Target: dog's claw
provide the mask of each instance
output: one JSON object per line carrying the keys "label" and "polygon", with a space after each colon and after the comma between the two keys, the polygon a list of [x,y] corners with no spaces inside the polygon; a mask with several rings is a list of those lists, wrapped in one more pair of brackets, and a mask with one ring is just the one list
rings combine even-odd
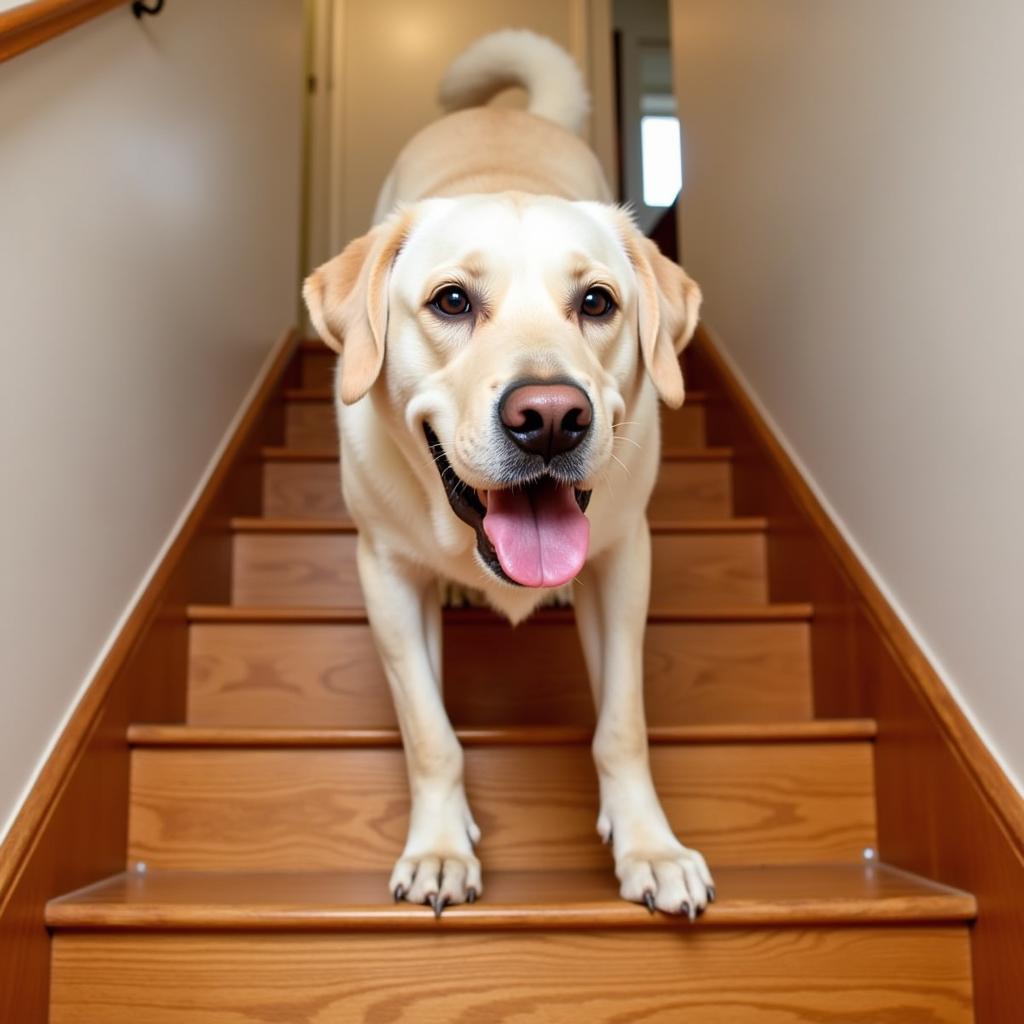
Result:
{"label": "dog's claw", "polygon": [[393,893],[394,901],[397,903],[402,901],[406,894],[406,889],[402,884],[398,884],[395,888]]}
{"label": "dog's claw", "polygon": [[716,890],[714,886],[709,886],[707,889],[707,899],[709,904],[715,902],[716,898]]}
{"label": "dog's claw", "polygon": [[646,889],[643,894],[643,901],[648,911],[653,915],[656,911],[655,898],[653,891],[649,889]]}
{"label": "dog's claw", "polygon": [[438,893],[434,893],[428,896],[428,901],[433,910],[436,919],[440,918],[449,901],[447,898],[441,899]]}
{"label": "dog's claw", "polygon": [[688,901],[683,901],[680,908],[680,912],[688,917],[691,922],[695,919],[695,914],[691,905]]}
{"label": "dog's claw", "polygon": [[476,902],[478,895],[476,889],[473,887],[467,888],[466,901],[468,904],[472,904]]}

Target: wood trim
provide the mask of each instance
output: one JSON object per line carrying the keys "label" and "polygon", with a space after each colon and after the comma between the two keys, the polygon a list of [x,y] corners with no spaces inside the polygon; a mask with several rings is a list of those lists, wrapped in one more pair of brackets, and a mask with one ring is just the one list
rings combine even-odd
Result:
{"label": "wood trim", "polygon": [[[238,533],[285,534],[354,534],[358,532],[356,525],[350,521],[335,519],[308,519],[235,516],[231,518],[229,526]],[[651,534],[712,534],[763,533],[769,526],[763,517],[752,517],[670,520],[650,521]]]}
{"label": "wood trim", "polygon": [[[619,898],[611,871],[492,871],[486,876],[487,900],[448,909],[440,922],[417,905],[382,901],[379,874],[359,872],[196,873],[155,871],[120,875],[50,903],[48,921],[63,930],[130,929],[134,931],[339,931],[347,934],[357,929],[436,931],[575,928],[680,928],[679,919],[666,914],[653,915]],[[854,863],[763,867],[720,867],[716,873],[721,896],[691,928],[744,928],[873,924],[964,922],[974,914],[974,900],[969,894],[929,883],[892,868]]]}
{"label": "wood trim", "polygon": [[258,511],[258,450],[284,431],[280,388],[296,348],[297,336],[290,330],[276,345],[263,370],[257,390],[205,486],[72,715],[0,849],[0,1021],[45,1022],[50,946],[42,915],[47,899],[125,867],[129,754],[126,732],[128,724],[144,715],[150,721],[179,721],[184,717],[188,626],[186,608],[190,602],[226,603],[229,599],[231,576],[231,537],[225,525],[228,509]]}
{"label": "wood trim", "polygon": [[700,326],[693,353],[702,374],[719,386],[729,401],[709,411],[708,443],[734,446],[734,501],[737,516],[755,511],[769,517],[768,553],[770,601],[813,601],[812,648],[816,711],[818,715],[871,717],[877,720],[876,783],[880,855],[884,861],[976,893],[980,914],[972,935],[978,1024],[1015,1019],[1024,996],[1024,802],[907,629],[861,563],[734,374],[710,330]]}
{"label": "wood trim", "polygon": [[0,62],[8,60],[116,7],[125,5],[128,0],[36,0],[15,8],[0,15]]}
{"label": "wood trim", "polygon": [[780,473],[791,496],[838,563],[849,585],[863,603],[872,625],[882,633],[891,647],[893,655],[917,693],[929,703],[948,740],[959,752],[965,768],[984,794],[993,812],[1004,824],[1018,852],[1024,854],[1024,802],[953,698],[948,689],[838,529],[733,374],[706,330],[701,339],[702,348],[739,413],[751,427],[769,460]]}
{"label": "wood trim", "polygon": [[[185,610],[190,621],[201,623],[368,624],[366,608],[323,607],[212,605],[191,605]],[[688,608],[651,610],[647,618],[648,623],[670,623],[801,622],[813,620],[813,607],[805,603],[775,604],[770,605],[722,607],[718,609]],[[448,624],[470,624],[502,621],[498,614],[485,607],[444,608],[444,621]],[[575,623],[574,613],[568,608],[550,608],[537,611],[529,621],[543,625],[571,625]]]}
{"label": "wood trim", "polygon": [[[272,445],[262,448],[261,457],[265,460],[296,462],[336,462],[340,455],[337,449],[328,447],[324,448],[287,447],[283,445]],[[730,461],[735,457],[732,448],[718,446],[701,448],[664,448],[661,453],[661,462],[701,462]]]}
{"label": "wood trim", "polygon": [[[397,729],[304,728],[201,726],[174,724],[133,723],[128,730],[129,743],[133,746],[215,748],[328,748],[401,747],[403,738]],[[691,744],[860,742],[875,739],[876,723],[867,719],[819,719],[793,722],[735,723],[676,726],[651,726],[647,731],[650,745]],[[594,729],[574,726],[519,726],[484,728],[458,728],[456,733],[463,746],[541,746],[590,745]]]}
{"label": "wood trim", "polygon": [[[335,398],[333,387],[303,387],[287,388],[283,396],[288,402],[303,403],[333,403]],[[686,406],[703,405],[713,399],[707,392],[687,389],[685,399]]]}

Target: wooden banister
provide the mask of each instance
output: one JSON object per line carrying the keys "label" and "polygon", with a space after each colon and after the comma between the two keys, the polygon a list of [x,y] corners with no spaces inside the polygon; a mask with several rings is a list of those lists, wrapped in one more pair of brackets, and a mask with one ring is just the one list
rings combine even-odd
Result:
{"label": "wooden banister", "polygon": [[0,62],[8,60],[118,6],[125,5],[129,0],[34,0],[0,14]]}

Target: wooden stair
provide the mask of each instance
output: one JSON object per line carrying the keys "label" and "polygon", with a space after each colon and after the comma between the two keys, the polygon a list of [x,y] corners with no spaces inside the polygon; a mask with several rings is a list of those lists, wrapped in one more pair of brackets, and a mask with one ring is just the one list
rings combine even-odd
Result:
{"label": "wooden stair", "polygon": [[257,447],[259,516],[249,502],[225,511],[232,559],[230,603],[189,606],[188,689],[184,722],[132,724],[126,871],[50,902],[46,917],[53,932],[51,1020],[60,1024],[296,1022],[675,1022],[755,1024],[973,1021],[969,927],[977,908],[972,896],[878,862],[872,719],[817,717],[814,696],[829,686],[811,651],[812,605],[773,602],[763,517],[733,515],[733,450],[710,445],[709,412],[723,399],[711,388],[691,393],[683,410],[665,417],[666,453],[652,508],[654,577],[645,664],[652,766],[667,813],[685,841],[703,849],[715,873],[719,899],[695,925],[619,901],[609,853],[595,836],[596,784],[589,751],[593,712],[570,610],[546,609],[515,630],[485,609],[448,609],[444,617],[446,702],[466,751],[467,790],[483,833],[484,899],[435,918],[428,908],[390,902],[386,879],[404,839],[407,796],[400,738],[369,630],[353,565],[354,533],[338,491],[329,351],[305,345],[280,384],[276,439]]}

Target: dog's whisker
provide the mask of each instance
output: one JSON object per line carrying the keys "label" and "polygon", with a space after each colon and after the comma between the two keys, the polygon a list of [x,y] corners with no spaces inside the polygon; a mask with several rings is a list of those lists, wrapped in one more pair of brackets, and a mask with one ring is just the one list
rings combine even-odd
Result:
{"label": "dog's whisker", "polygon": [[638,450],[642,450],[642,445],[633,439],[625,436],[615,435],[613,439],[615,442],[621,441],[634,445]]}
{"label": "dog's whisker", "polygon": [[629,468],[613,453],[610,453],[611,457],[625,471],[627,475],[631,475]]}

